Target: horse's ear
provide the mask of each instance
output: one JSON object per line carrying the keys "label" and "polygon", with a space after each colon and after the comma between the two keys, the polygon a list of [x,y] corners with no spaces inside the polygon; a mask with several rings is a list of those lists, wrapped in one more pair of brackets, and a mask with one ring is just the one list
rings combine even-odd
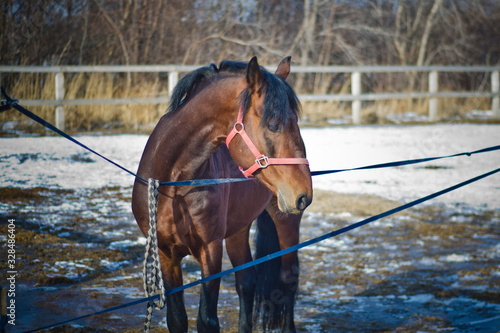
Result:
{"label": "horse's ear", "polygon": [[291,56],[288,56],[282,60],[278,66],[277,70],[276,70],[275,74],[286,80],[290,72],[290,68]]}
{"label": "horse's ear", "polygon": [[257,61],[257,57],[253,57],[250,61],[247,67],[247,72],[246,76],[248,87],[248,89],[250,93],[257,92],[263,88],[265,84],[264,76]]}

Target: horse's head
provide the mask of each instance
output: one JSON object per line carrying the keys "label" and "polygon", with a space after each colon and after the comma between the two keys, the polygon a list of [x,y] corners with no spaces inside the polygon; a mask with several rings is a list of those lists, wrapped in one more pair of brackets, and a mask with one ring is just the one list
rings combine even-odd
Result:
{"label": "horse's head", "polygon": [[233,159],[243,169],[246,176],[254,176],[278,197],[278,208],[284,213],[292,213],[297,214],[303,211],[312,201],[312,182],[304,145],[297,122],[300,111],[300,105],[294,91],[285,81],[290,71],[290,56],[281,61],[275,74],[263,71],[254,57],[249,63],[246,72],[247,89],[242,93],[238,120],[233,130],[226,141]]}

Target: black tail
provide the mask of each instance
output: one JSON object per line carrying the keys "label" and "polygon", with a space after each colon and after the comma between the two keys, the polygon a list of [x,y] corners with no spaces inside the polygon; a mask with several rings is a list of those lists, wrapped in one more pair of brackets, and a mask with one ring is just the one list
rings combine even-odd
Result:
{"label": "black tail", "polygon": [[[260,317],[262,321],[263,332],[268,329],[281,328],[284,320],[283,286],[281,280],[281,258],[276,258],[256,266],[257,272],[257,281],[255,293],[255,313],[256,317],[254,323]],[[279,240],[274,222],[268,212],[264,211],[257,219],[257,232],[255,242],[256,252],[254,257],[259,258],[280,250]]]}

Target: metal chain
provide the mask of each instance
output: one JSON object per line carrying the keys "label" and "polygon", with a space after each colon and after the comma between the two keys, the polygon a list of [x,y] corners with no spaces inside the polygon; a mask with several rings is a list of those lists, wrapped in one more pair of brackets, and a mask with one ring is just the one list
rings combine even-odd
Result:
{"label": "metal chain", "polygon": [[148,301],[146,318],[144,324],[144,332],[149,332],[151,319],[154,305],[158,309],[162,309],[165,305],[165,292],[158,249],[157,230],[157,217],[159,181],[152,178],[148,180],[148,195],[149,217],[149,226],[146,245],[145,258],[143,264],[143,284],[146,297],[150,297],[156,294],[160,295],[158,302],[155,304],[154,300]]}

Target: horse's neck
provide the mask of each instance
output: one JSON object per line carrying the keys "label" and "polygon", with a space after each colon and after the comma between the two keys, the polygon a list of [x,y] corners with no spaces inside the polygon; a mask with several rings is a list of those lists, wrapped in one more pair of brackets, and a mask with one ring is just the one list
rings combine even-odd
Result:
{"label": "horse's neck", "polygon": [[227,84],[223,87],[227,90],[224,95],[228,97],[221,101],[220,87],[217,87],[218,91],[214,93],[209,91],[210,87],[205,88],[184,105],[181,110],[163,118],[155,129],[158,133],[159,141],[158,145],[155,149],[155,158],[161,158],[158,162],[162,164],[163,181],[172,181],[190,179],[201,177],[206,169],[206,164],[211,155],[224,143],[230,127],[236,122],[237,112],[236,98],[243,88],[240,81]]}

